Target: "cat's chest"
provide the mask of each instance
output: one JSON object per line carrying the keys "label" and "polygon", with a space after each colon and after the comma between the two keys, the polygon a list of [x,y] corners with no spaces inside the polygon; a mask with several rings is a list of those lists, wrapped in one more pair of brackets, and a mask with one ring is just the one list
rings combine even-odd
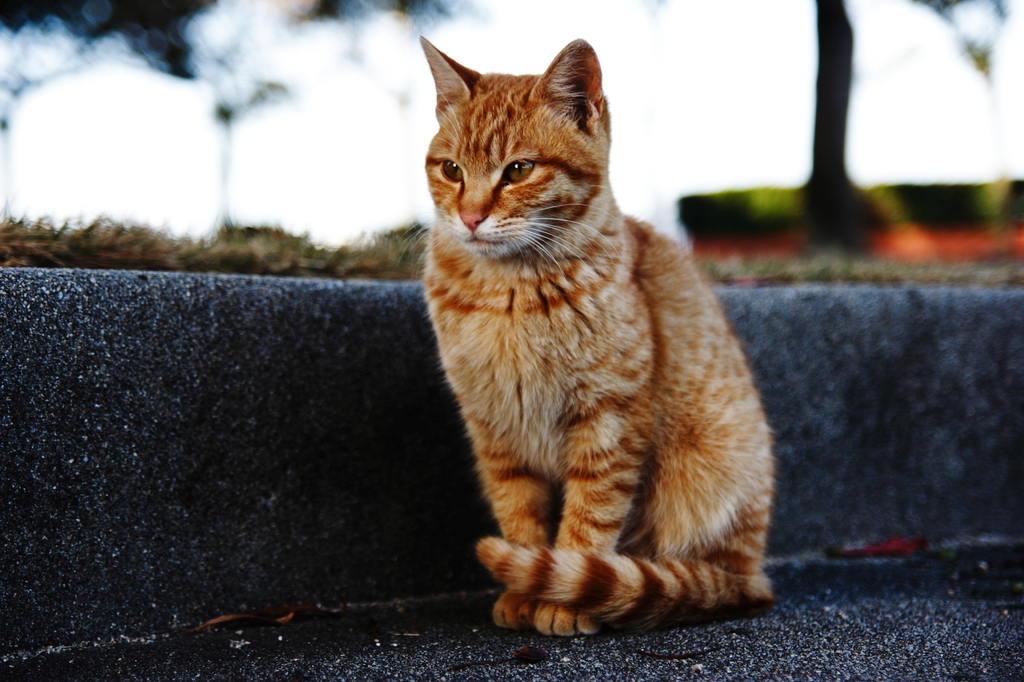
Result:
{"label": "cat's chest", "polygon": [[549,303],[546,311],[535,288],[519,290],[503,302],[478,300],[457,310],[436,304],[432,308],[443,365],[465,415],[479,423],[484,423],[510,450],[515,451],[535,470],[557,478],[561,470],[562,424],[565,406],[569,402],[588,353],[587,327],[580,321],[575,321],[558,306]]}
{"label": "cat's chest", "polygon": [[610,285],[585,290],[548,280],[507,287],[486,293],[449,287],[431,288],[430,306],[445,370],[463,404],[481,404],[492,414],[507,412],[510,406],[521,406],[523,410],[558,416],[583,386],[596,386],[607,380],[603,375],[614,372],[622,351],[649,344],[646,319],[636,311],[643,306],[633,291]]}
{"label": "cat's chest", "polygon": [[591,363],[594,355],[615,331],[609,328],[607,305],[603,305],[599,296],[546,282],[532,283],[506,286],[501,292],[481,292],[470,290],[445,291],[431,300],[431,308],[446,370],[475,383],[487,378],[499,383],[515,380],[521,383],[535,380],[546,385],[559,385],[571,379],[571,375]]}
{"label": "cat's chest", "polygon": [[437,336],[442,363],[465,416],[478,424],[486,424],[493,434],[537,470],[557,477],[563,465],[561,455],[565,437],[566,416],[619,379],[624,356],[634,363],[649,355],[650,333],[637,291],[607,283],[584,290],[567,282],[540,281],[481,290],[428,281],[428,301]]}

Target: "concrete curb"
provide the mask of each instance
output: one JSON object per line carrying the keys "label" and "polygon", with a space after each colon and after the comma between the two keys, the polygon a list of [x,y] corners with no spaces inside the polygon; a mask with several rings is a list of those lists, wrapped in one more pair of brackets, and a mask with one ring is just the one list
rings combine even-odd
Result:
{"label": "concrete curb", "polygon": [[[274,604],[377,600],[476,589],[490,585],[471,555],[472,541],[492,528],[475,487],[457,413],[441,376],[418,285],[128,272],[0,269],[0,617],[19,626],[0,631],[0,653],[121,635],[137,636],[176,629],[216,615]],[[1024,515],[1024,291],[850,287],[722,289],[723,302],[750,356],[777,439],[779,493],[771,547],[779,555],[898,533],[944,538],[990,533],[1019,536]]]}

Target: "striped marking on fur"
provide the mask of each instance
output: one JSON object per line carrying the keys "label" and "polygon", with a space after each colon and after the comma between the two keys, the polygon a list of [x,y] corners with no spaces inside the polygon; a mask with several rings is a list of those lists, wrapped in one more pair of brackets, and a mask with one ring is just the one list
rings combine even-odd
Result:
{"label": "striped marking on fur", "polygon": [[478,557],[496,579],[518,592],[588,614],[592,618],[619,626],[648,629],[679,621],[741,614],[769,608],[774,601],[768,580],[762,573],[754,576],[735,575],[702,561],[692,562],[673,560],[657,562],[621,555],[595,555],[562,550],[537,550],[515,546],[499,538],[486,538],[477,543]]}

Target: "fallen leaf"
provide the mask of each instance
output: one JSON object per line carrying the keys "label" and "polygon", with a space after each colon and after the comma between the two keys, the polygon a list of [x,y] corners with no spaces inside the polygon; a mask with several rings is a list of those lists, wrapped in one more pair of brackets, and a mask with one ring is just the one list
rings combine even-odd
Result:
{"label": "fallen leaf", "polygon": [[193,628],[187,629],[182,632],[192,632],[223,623],[246,619],[254,620],[272,625],[284,625],[290,623],[297,613],[312,615],[325,615],[336,616],[347,611],[347,605],[343,604],[342,610],[326,609],[310,605],[286,605],[266,608],[242,614],[226,614],[209,620]]}
{"label": "fallen leaf", "polygon": [[899,536],[892,536],[883,543],[854,547],[830,548],[826,549],[826,555],[832,558],[857,558],[880,557],[894,557],[909,556],[920,550],[928,549],[928,541],[923,537],[911,539],[904,538]]}
{"label": "fallen leaf", "polygon": [[548,654],[544,649],[526,646],[514,651],[512,657],[503,659],[475,661],[452,666],[448,668],[448,672],[459,671],[470,667],[482,665],[493,665],[516,661],[520,661],[528,663],[537,663],[546,660]]}
{"label": "fallen leaf", "polygon": [[513,653],[513,657],[519,660],[531,663],[541,662],[547,658],[547,652],[541,648],[526,646],[524,646]]}

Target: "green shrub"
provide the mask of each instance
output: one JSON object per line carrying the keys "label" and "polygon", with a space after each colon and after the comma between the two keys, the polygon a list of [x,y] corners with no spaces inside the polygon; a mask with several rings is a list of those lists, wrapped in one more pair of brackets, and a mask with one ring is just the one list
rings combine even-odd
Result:
{"label": "green shrub", "polygon": [[[763,187],[745,190],[738,190],[686,196],[679,200],[679,216],[689,233],[697,237],[763,236],[800,228],[803,221],[803,193],[801,189]],[[996,187],[992,184],[938,184],[928,185],[898,184],[876,186],[861,191],[868,226],[879,226],[899,222],[915,222],[939,226],[947,224],[989,224],[997,219],[999,210]],[[1024,220],[1024,180],[1011,183],[1011,220]]]}
{"label": "green shrub", "polygon": [[927,185],[899,184],[878,186],[865,190],[864,195],[872,210],[888,222],[915,222],[935,225],[984,223],[994,221],[999,213],[994,187],[989,184],[939,184]]}
{"label": "green shrub", "polygon": [[770,187],[762,187],[747,190],[729,191],[683,197],[679,202],[679,216],[689,233],[698,237],[717,236],[764,235],[777,233],[793,229],[800,224],[803,210],[802,190]]}
{"label": "green shrub", "polygon": [[1024,222],[1024,180],[1016,180],[1011,183],[1010,194],[1011,197],[1009,214],[1010,219],[1015,222]]}

